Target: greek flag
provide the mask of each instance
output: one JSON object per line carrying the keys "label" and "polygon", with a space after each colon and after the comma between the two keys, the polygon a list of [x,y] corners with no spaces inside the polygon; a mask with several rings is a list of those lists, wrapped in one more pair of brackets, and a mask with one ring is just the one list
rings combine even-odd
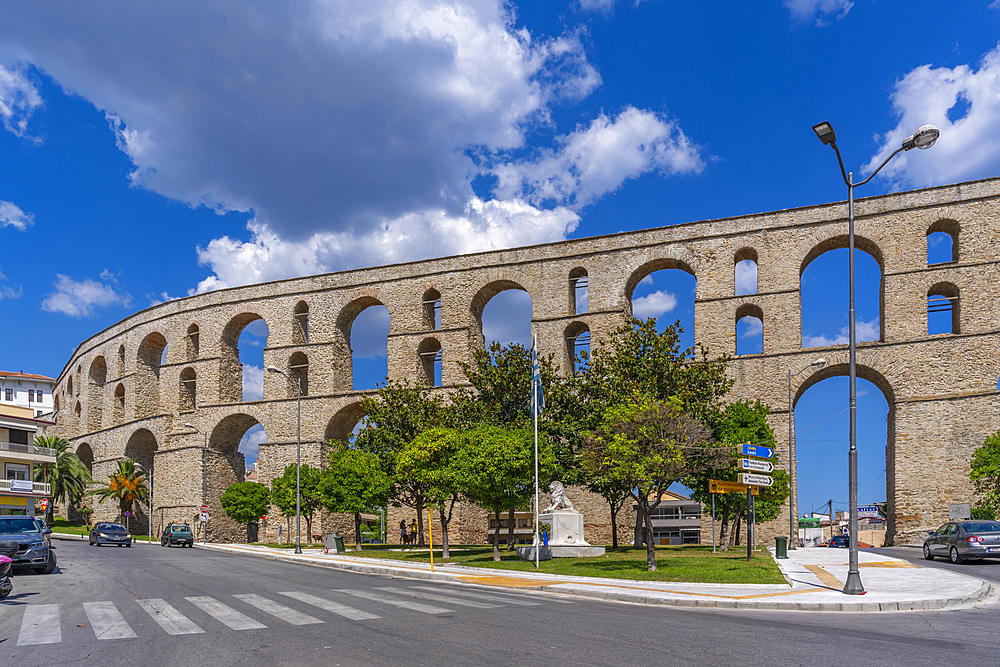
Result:
{"label": "greek flag", "polygon": [[544,408],[544,395],[541,378],[540,369],[537,356],[537,334],[533,338],[531,353],[532,376],[531,383],[531,415],[536,420]]}

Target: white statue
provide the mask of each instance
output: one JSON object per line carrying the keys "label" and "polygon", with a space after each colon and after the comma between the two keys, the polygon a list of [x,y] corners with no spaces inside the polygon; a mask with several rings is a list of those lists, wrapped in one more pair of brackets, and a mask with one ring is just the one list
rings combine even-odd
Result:
{"label": "white statue", "polygon": [[575,512],[572,502],[567,498],[564,485],[559,480],[550,482],[549,489],[551,496],[551,505],[541,511],[542,514],[562,511]]}

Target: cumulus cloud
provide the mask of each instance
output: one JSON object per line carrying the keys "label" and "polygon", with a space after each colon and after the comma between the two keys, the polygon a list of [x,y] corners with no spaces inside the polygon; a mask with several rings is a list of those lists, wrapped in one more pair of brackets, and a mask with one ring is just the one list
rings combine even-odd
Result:
{"label": "cumulus cloud", "polygon": [[838,21],[845,17],[853,6],[853,2],[849,0],[783,0],[783,5],[789,10],[794,23],[801,24],[813,22],[818,28],[828,24],[830,20]]}
{"label": "cumulus cloud", "polygon": [[11,202],[5,201],[0,201],[0,228],[10,226],[20,231],[24,231],[34,223],[34,215],[23,212],[20,208]]}
{"label": "cumulus cloud", "polygon": [[242,379],[242,391],[243,401],[258,401],[263,399],[263,371],[262,367],[247,364],[243,364],[242,367],[243,374]]}
{"label": "cumulus cloud", "polygon": [[[840,329],[839,335],[832,338],[825,335],[815,336],[804,336],[802,346],[804,348],[828,346],[845,344],[849,344],[849,330],[847,326]],[[880,322],[879,317],[868,322],[856,321],[856,328],[857,342],[879,341],[881,335]]]}
{"label": "cumulus cloud", "polygon": [[261,425],[257,424],[249,429],[243,436],[238,446],[238,451],[244,454],[246,467],[251,467],[258,457],[260,444],[266,443],[268,439],[266,433]]}
{"label": "cumulus cloud", "polygon": [[657,318],[673,310],[677,304],[677,299],[675,295],[669,292],[659,290],[632,300],[633,316],[638,319]]}
{"label": "cumulus cloud", "polygon": [[20,137],[27,137],[28,121],[34,110],[42,104],[42,98],[33,83],[28,79],[23,70],[15,68],[9,69],[0,64],[0,115],[5,129]]}
{"label": "cumulus cloud", "polygon": [[[5,299],[15,299],[23,297],[23,287],[19,285],[15,288],[10,286],[4,286],[0,287],[0,300]],[[1,272],[0,275],[0,280],[5,280],[5,278]]]}
{"label": "cumulus cloud", "polygon": [[761,336],[763,333],[763,325],[760,319],[756,317],[749,316],[740,319],[739,323],[745,326],[746,329],[741,336],[743,338],[755,338]]}
{"label": "cumulus cloud", "polygon": [[56,291],[50,294],[40,305],[44,311],[62,313],[76,318],[92,316],[95,307],[104,307],[114,305],[130,306],[133,298],[126,292],[120,293],[110,286],[91,279],[76,281],[68,276],[61,274],[57,274]]}
{"label": "cumulus cloud", "polygon": [[910,135],[924,124],[933,124],[942,131],[939,140],[929,151],[913,150],[899,154],[880,173],[901,186],[923,187],[995,176],[1000,170],[1000,97],[996,94],[1000,86],[1000,44],[984,56],[978,69],[965,65],[949,68],[924,65],[911,71],[896,83],[891,98],[894,110],[899,119],[898,125],[880,138],[881,147],[865,168],[869,172],[875,168]]}
{"label": "cumulus cloud", "polygon": [[740,295],[757,294],[757,272],[758,268],[756,263],[750,260],[742,260],[735,265],[735,294]]}
{"label": "cumulus cloud", "polygon": [[[629,106],[614,117],[604,115],[561,137],[551,111],[558,105],[585,99],[602,81],[587,59],[580,30],[547,37],[516,27],[513,5],[503,0],[388,0],[376,4],[306,0],[292,5],[210,0],[198,3],[65,5],[0,3],[0,62],[20,58],[104,112],[120,149],[132,159],[131,183],[194,206],[249,214],[247,237],[223,236],[198,249],[198,259],[211,273],[193,292],[366,265],[560,240],[577,228],[581,208],[643,173],[692,174],[704,168],[700,150],[670,117]],[[536,150],[531,142],[556,145],[552,150]]]}

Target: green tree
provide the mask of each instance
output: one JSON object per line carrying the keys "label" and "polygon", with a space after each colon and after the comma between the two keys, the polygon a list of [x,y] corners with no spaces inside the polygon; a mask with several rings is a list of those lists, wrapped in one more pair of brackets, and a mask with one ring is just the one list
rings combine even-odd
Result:
{"label": "green tree", "polygon": [[361,512],[385,505],[392,485],[388,477],[380,467],[378,459],[372,454],[340,444],[329,453],[328,465],[323,471],[319,484],[319,493],[324,507],[331,513],[353,513],[355,529],[355,549],[360,551],[362,547],[361,530]]}
{"label": "green tree", "polygon": [[437,509],[441,525],[442,555],[444,559],[450,558],[449,543],[449,527],[455,505],[460,497],[462,476],[459,464],[459,456],[464,440],[461,432],[450,428],[438,427],[425,432],[418,436],[401,451],[397,460],[397,471],[399,475],[412,479],[425,486],[427,503]]}
{"label": "green tree", "polygon": [[981,446],[975,450],[971,462],[970,478],[974,488],[979,497],[979,506],[991,509],[996,514],[1000,508],[1000,431],[987,437]]}
{"label": "green tree", "polygon": [[148,495],[148,488],[146,484],[146,472],[136,465],[136,462],[130,459],[118,459],[117,468],[109,477],[107,481],[91,482],[97,487],[87,492],[102,501],[112,500],[118,503],[120,512],[119,520],[124,522],[126,512],[131,512],[133,503],[147,499]]}
{"label": "green tree", "polygon": [[267,487],[258,483],[245,481],[232,484],[226,489],[221,498],[221,506],[229,518],[238,523],[247,524],[248,534],[248,541],[252,532],[250,526],[257,523],[259,517],[266,515],[268,508],[271,503],[271,495]]}
{"label": "green tree", "polygon": [[663,495],[672,484],[696,472],[718,466],[729,454],[728,449],[713,442],[711,430],[684,411],[682,401],[677,397],[661,402],[640,395],[626,404],[612,406],[606,411],[599,430],[585,438],[586,449],[581,463],[590,474],[627,487],[636,503],[644,526],[647,555],[647,570],[657,570],[651,518],[651,512],[661,503]]}
{"label": "green tree", "polygon": [[[493,425],[484,425],[477,428],[461,432],[460,437],[465,441],[460,443],[457,458],[461,477],[460,486],[463,496],[499,517],[504,511],[526,506],[534,492],[534,431],[526,428],[505,428]],[[555,468],[555,461],[552,449],[545,437],[540,433],[539,454],[540,476],[542,480],[549,479]],[[499,525],[493,536],[493,560],[499,562]]]}
{"label": "green tree", "polygon": [[362,407],[366,415],[364,426],[355,436],[354,447],[376,457],[382,470],[392,480],[392,488],[389,495],[390,502],[397,507],[406,506],[416,510],[418,525],[418,546],[424,546],[423,512],[426,501],[426,484],[417,480],[399,476],[397,472],[397,459],[401,451],[421,433],[436,426],[446,425],[450,413],[445,409],[442,399],[431,393],[431,389],[425,385],[403,381],[390,381],[379,387],[376,396],[363,398]]}
{"label": "green tree", "polygon": [[[87,486],[91,481],[91,473],[70,447],[70,443],[61,437],[53,436],[39,436],[34,439],[34,446],[56,450],[56,461],[37,464],[33,467],[34,482],[49,482],[52,499],[74,505],[78,504],[86,493]],[[54,502],[48,506],[46,514],[46,523],[52,526],[53,520]]]}
{"label": "green tree", "polygon": [[[322,476],[322,470],[302,463],[300,473],[300,510],[302,518],[306,520],[307,543],[310,547],[313,543],[312,523],[315,512],[322,507],[322,499],[319,489],[319,483]],[[282,475],[272,480],[271,489],[271,501],[285,517],[294,517],[296,513],[296,464],[289,464]]]}

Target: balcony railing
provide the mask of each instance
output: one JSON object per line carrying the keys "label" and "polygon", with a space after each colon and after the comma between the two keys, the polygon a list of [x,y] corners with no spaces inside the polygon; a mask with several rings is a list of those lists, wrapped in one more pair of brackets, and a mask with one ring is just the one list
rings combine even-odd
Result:
{"label": "balcony railing", "polygon": [[[49,495],[50,493],[50,483],[30,482],[23,480],[8,480],[4,479],[0,481],[0,492]],[[30,491],[28,486],[30,483]]]}
{"label": "balcony railing", "polygon": [[0,442],[0,451],[6,451],[44,456],[55,458],[57,455],[57,450],[50,448],[38,447],[33,445],[29,445],[16,443]]}

